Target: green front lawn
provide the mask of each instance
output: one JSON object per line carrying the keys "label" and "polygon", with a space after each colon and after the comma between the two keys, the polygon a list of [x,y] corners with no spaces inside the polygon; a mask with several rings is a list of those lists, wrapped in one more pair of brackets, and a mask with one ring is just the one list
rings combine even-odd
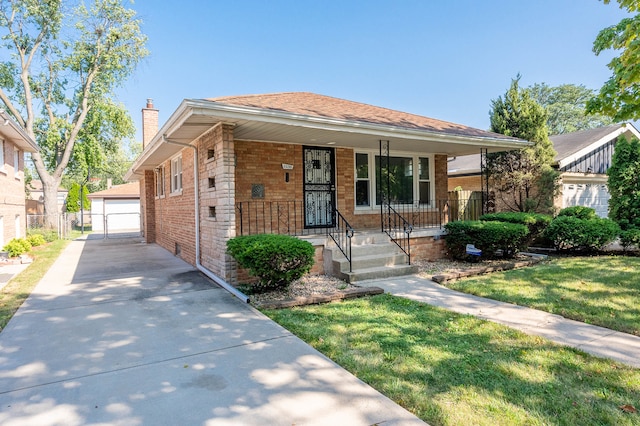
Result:
{"label": "green front lawn", "polygon": [[627,405],[637,408],[640,404],[640,371],[608,360],[599,359],[579,351],[554,344],[540,337],[530,336],[504,326],[389,295],[382,295],[342,302],[280,310],[267,310],[266,314],[357,376],[431,425],[640,425],[640,413],[625,413],[620,407]]}
{"label": "green front lawn", "polygon": [[595,256],[593,257],[571,257],[555,258],[549,262],[526,268],[464,279],[443,284],[452,289],[480,296],[533,308],[560,315],[564,317],[640,336],[640,258],[623,256]]}

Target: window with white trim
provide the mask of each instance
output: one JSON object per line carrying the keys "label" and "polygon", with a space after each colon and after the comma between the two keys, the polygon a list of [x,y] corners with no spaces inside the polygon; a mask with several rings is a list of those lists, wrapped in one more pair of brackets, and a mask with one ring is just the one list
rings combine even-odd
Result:
{"label": "window with white trim", "polygon": [[369,154],[365,153],[355,153],[355,168],[356,166],[355,175],[355,192],[356,206],[370,206],[370,188],[369,165]]}
{"label": "window with white trim", "polygon": [[181,155],[171,160],[171,193],[182,192],[182,157]]}
{"label": "window with white trim", "polygon": [[13,160],[14,164],[14,175],[15,179],[20,179],[22,178],[22,174],[20,172],[20,160],[19,162],[20,154],[20,150],[16,147],[14,147],[14,156]]}
{"label": "window with white trim", "polygon": [[[389,195],[391,204],[400,204],[429,205],[435,200],[432,200],[433,190],[432,165],[433,157],[398,153],[389,156],[389,166],[384,170],[381,180],[380,159],[379,153],[373,153],[355,152],[355,203],[357,208],[361,209],[374,207],[374,202],[378,207],[381,202],[381,193]],[[387,161],[385,157],[383,164]]]}
{"label": "window with white trim", "polygon": [[160,166],[155,170],[156,188],[156,197],[164,197],[165,195],[165,170],[164,166]]}
{"label": "window with white trim", "polygon": [[5,157],[4,153],[5,147],[5,141],[0,139],[0,171],[5,171]]}

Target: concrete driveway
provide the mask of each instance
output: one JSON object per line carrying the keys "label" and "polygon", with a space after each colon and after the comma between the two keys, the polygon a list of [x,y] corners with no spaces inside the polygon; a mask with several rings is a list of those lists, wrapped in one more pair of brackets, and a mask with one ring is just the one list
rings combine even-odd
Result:
{"label": "concrete driveway", "polygon": [[29,298],[0,335],[0,425],[13,425],[239,425],[411,425],[424,423],[249,306],[230,295],[192,267],[156,245],[143,243],[138,239],[114,240],[89,239],[73,241],[41,281]]}

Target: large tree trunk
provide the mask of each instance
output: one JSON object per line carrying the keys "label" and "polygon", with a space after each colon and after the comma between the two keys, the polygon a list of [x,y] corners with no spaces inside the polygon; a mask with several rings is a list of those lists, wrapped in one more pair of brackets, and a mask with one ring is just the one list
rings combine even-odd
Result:
{"label": "large tree trunk", "polygon": [[45,226],[49,229],[57,229],[59,219],[60,211],[58,207],[58,189],[60,182],[51,176],[44,176],[40,176],[42,182],[43,188],[45,222]]}

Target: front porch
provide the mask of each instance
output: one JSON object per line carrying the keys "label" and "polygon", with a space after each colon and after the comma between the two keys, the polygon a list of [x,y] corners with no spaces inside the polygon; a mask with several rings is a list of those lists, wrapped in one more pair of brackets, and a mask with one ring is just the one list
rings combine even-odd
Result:
{"label": "front porch", "polygon": [[264,233],[283,234],[300,237],[309,240],[316,248],[316,264],[312,272],[336,276],[349,282],[415,273],[415,268],[411,265],[412,259],[425,260],[435,260],[446,256],[446,247],[442,238],[445,232],[444,225],[450,221],[465,220],[476,220],[485,210],[484,197],[478,196],[462,199],[457,192],[452,192],[447,199],[432,203],[428,206],[402,205],[383,205],[376,214],[368,214],[365,220],[358,220],[363,226],[355,227],[337,210],[328,206],[322,210],[323,217],[313,219],[325,224],[320,226],[308,226],[309,221],[305,218],[305,205],[303,201],[252,201],[238,202],[235,207],[236,235],[247,235]]}

